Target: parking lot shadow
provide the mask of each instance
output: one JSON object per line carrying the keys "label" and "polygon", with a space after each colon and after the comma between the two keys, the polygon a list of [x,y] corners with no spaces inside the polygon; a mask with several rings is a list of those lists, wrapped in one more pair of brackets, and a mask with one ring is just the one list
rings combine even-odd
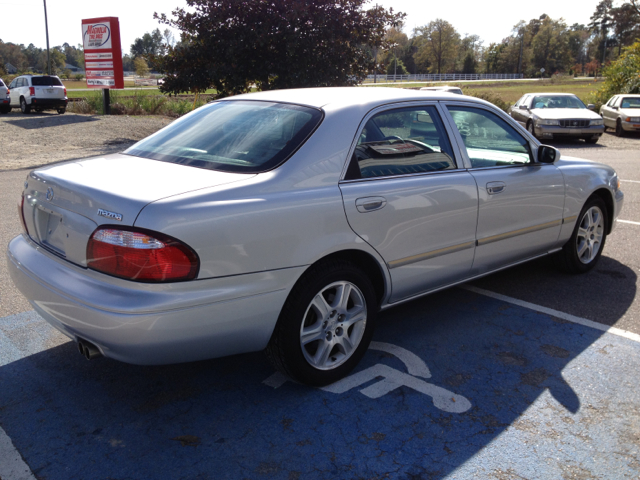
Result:
{"label": "parking lot shadow", "polygon": [[[461,289],[452,289],[382,312],[371,348],[352,376],[338,388],[313,389],[277,377],[260,352],[195,363],[157,367],[134,366],[106,359],[87,362],[70,342],[0,366],[0,424],[37,477],[49,479],[208,479],[268,478],[285,479],[372,478],[440,479],[459,469],[509,431],[535,435],[548,428],[549,415],[539,420],[521,420],[537,401],[543,401],[551,413],[587,435],[594,422],[582,424],[583,395],[590,390],[581,383],[594,381],[572,367],[605,333]],[[611,389],[613,399],[619,380],[602,372],[599,388]],[[620,304],[631,302],[630,292],[616,298]]]}
{"label": "parking lot shadow", "polygon": [[32,129],[39,129],[65,125],[99,121],[99,116],[82,115],[78,115],[71,113],[60,115],[55,112],[44,111],[36,113],[11,115],[11,118],[4,122],[20,128],[31,130]]}

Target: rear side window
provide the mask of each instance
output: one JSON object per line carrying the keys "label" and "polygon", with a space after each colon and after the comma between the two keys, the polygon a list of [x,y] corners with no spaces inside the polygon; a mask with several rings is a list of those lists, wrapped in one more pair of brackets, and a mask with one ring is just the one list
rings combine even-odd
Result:
{"label": "rear side window", "polygon": [[386,111],[373,116],[366,124],[361,133],[347,173],[346,179],[366,178],[417,174],[456,168],[451,146],[436,108],[432,106],[422,106]]}
{"label": "rear side window", "polygon": [[32,77],[32,86],[62,86],[62,83],[59,78],[51,76],[44,76],[40,77]]}
{"label": "rear side window", "polygon": [[233,100],[217,102],[203,107],[148,138],[134,145],[123,153],[125,154],[208,169],[242,173],[259,173],[272,169],[287,160],[306,140],[319,124],[323,116],[321,110],[303,106],[270,102]]}

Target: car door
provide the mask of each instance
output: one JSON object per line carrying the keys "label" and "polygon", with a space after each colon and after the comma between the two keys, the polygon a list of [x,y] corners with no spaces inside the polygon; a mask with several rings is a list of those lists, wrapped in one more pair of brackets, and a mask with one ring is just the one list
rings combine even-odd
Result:
{"label": "car door", "polygon": [[10,105],[13,107],[17,105],[19,105],[19,96],[18,87],[22,77],[18,77],[11,82],[9,86],[10,94]]}
{"label": "car door", "polygon": [[482,106],[449,103],[447,107],[464,148],[470,172],[477,184],[479,202],[478,221],[476,237],[477,244],[472,274],[481,274],[546,252],[556,247],[561,227],[565,193],[564,178],[558,168],[552,164],[543,164],[534,162],[533,145],[508,122],[508,118]]}
{"label": "car door", "polygon": [[615,128],[616,119],[617,111],[615,110],[615,106],[619,96],[616,95],[609,100],[601,109],[601,115],[603,118],[604,124],[606,127],[610,127]]}
{"label": "car door", "polygon": [[456,157],[436,102],[382,108],[370,113],[364,120],[344,179],[340,184],[346,215],[353,230],[379,253],[388,267],[392,283],[390,299],[392,303],[447,284],[465,277],[469,274],[473,260],[478,201],[475,181]]}
{"label": "car door", "polygon": [[515,119],[516,121],[526,127],[526,120],[527,118],[524,113],[527,110],[523,110],[519,107],[526,104],[526,101],[529,96],[528,94],[525,94],[511,107],[510,112],[511,117]]}

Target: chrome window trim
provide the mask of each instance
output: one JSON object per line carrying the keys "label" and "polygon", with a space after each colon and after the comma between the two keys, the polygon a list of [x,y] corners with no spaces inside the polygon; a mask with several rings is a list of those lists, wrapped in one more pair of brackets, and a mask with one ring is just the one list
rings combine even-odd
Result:
{"label": "chrome window trim", "polygon": [[457,167],[456,169],[433,172],[426,172],[419,174],[411,174],[386,177],[371,177],[375,179],[402,178],[409,176],[458,171],[467,170],[459,146],[452,136],[454,132],[450,130],[442,108],[437,100],[420,101],[414,100],[410,100],[412,101],[388,103],[378,106],[368,112],[362,119],[358,127],[350,148],[340,176],[339,183],[358,181],[368,179],[362,179],[344,180],[359,138],[367,122],[371,118],[379,113],[390,110],[415,107],[435,107],[440,116],[445,129],[445,133],[451,145],[454,156],[453,159]]}
{"label": "chrome window trim", "polygon": [[398,175],[388,176],[373,177],[345,180],[344,179],[339,181],[339,184],[347,184],[365,182],[382,180],[399,179],[418,177],[434,175],[447,174],[456,172],[461,173],[467,172],[468,170],[464,168],[456,168],[458,169],[444,170],[440,170],[436,171],[415,173]]}

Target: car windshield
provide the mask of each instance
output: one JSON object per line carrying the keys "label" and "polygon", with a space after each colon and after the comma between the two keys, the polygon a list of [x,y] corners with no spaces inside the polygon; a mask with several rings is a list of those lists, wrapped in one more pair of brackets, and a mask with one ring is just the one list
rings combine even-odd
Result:
{"label": "car windshield", "polygon": [[32,86],[63,86],[59,78],[51,76],[42,76],[40,77],[32,77]]}
{"label": "car windshield", "polygon": [[624,97],[621,103],[621,107],[624,108],[640,108],[640,97]]}
{"label": "car windshield", "polygon": [[575,96],[564,95],[550,96],[544,95],[546,96],[535,96],[532,102],[532,108],[564,108],[585,109],[586,107],[582,101]]}
{"label": "car windshield", "polygon": [[285,161],[300,147],[319,124],[323,116],[320,110],[302,106],[259,101],[247,101],[233,100],[216,102],[203,107],[175,122],[158,133],[139,142],[126,150],[125,154],[208,169],[244,173],[259,173],[272,169]]}

